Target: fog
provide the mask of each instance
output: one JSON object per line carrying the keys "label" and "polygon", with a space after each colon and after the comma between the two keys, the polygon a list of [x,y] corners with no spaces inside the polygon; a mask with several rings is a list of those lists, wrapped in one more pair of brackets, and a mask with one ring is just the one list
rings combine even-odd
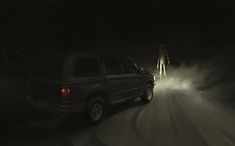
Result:
{"label": "fog", "polygon": [[[213,101],[213,102],[224,103],[231,105],[235,104],[234,103],[234,93],[235,81],[232,75],[234,71],[233,72],[233,67],[228,64],[224,58],[221,62],[221,57],[211,57],[197,62],[187,63],[182,62],[179,66],[173,65],[169,65],[167,69],[167,78],[159,79],[157,83],[157,90],[166,90],[172,89],[179,90],[183,90],[187,92],[192,92],[194,91],[198,93],[203,97]],[[155,69],[155,74],[156,78],[160,78],[157,72]]]}

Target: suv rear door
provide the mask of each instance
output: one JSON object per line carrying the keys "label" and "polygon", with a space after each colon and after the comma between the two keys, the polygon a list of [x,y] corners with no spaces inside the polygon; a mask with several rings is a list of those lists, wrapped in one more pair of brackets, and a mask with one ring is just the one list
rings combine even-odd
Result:
{"label": "suv rear door", "polygon": [[121,102],[126,99],[132,97],[132,91],[129,89],[131,88],[129,83],[130,81],[128,76],[126,76],[124,67],[122,63],[121,62],[121,58],[117,57],[104,57],[105,74],[106,80],[105,88],[108,90],[111,98],[111,102],[114,103]]}
{"label": "suv rear door", "polygon": [[121,63],[123,64],[124,68],[125,76],[127,77],[128,81],[128,85],[130,94],[133,96],[140,96],[142,93],[144,84],[144,80],[143,76],[139,73],[136,63],[135,65],[129,58],[124,57],[122,58],[121,59]]}
{"label": "suv rear door", "polygon": [[70,78],[70,82],[71,96],[75,103],[77,103],[85,100],[86,97],[93,92],[101,88],[101,84],[103,80],[102,72],[101,67],[101,63],[99,58],[95,56],[89,55],[83,55],[85,56],[79,55],[77,55],[72,58],[73,61],[72,62],[73,66],[71,72]]}

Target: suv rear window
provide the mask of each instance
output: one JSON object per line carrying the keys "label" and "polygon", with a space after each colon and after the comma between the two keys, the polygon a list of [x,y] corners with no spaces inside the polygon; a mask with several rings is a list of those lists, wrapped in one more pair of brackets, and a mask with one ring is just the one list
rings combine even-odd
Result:
{"label": "suv rear window", "polygon": [[36,78],[54,79],[62,79],[62,76],[64,64],[64,57],[59,56],[57,57],[50,57],[44,58],[40,60],[39,61],[36,65],[36,66],[33,72],[33,77]]}
{"label": "suv rear window", "polygon": [[137,73],[137,68],[133,62],[132,62],[127,58],[122,58],[122,61],[125,71],[126,74]]}
{"label": "suv rear window", "polygon": [[100,75],[100,71],[99,64],[97,58],[89,57],[80,57],[79,59],[78,57],[75,63],[74,76],[75,77],[77,78],[82,77],[91,77],[98,76]]}
{"label": "suv rear window", "polygon": [[120,58],[109,57],[105,57],[104,59],[104,63],[107,76],[108,75],[117,75],[124,74],[124,69],[122,64],[119,59]]}

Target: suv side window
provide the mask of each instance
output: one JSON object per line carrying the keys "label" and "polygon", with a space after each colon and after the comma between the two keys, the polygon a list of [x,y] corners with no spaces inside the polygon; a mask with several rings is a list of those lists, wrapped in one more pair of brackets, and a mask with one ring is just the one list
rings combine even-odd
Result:
{"label": "suv side window", "polygon": [[127,58],[122,58],[122,61],[125,71],[126,74],[130,74],[137,73],[137,69],[135,65]]}
{"label": "suv side window", "polygon": [[98,60],[97,58],[89,57],[80,57],[78,58],[77,58],[75,62],[74,75],[75,78],[84,77],[92,77],[99,76],[100,74],[100,70]]}
{"label": "suv side window", "polygon": [[124,74],[124,69],[122,64],[119,59],[120,58],[109,57],[105,57],[104,60],[105,70],[107,75],[117,75]]}

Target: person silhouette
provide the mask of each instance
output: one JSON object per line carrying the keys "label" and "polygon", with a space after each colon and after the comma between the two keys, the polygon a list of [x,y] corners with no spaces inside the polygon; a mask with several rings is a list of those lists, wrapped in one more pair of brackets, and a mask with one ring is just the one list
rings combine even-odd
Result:
{"label": "person silhouette", "polygon": [[162,44],[161,43],[160,48],[158,51],[158,55],[157,68],[159,70],[160,80],[162,77],[162,72],[164,76],[167,77],[166,74],[166,63],[169,64],[170,62],[169,57],[167,51],[164,46],[164,44]]}

